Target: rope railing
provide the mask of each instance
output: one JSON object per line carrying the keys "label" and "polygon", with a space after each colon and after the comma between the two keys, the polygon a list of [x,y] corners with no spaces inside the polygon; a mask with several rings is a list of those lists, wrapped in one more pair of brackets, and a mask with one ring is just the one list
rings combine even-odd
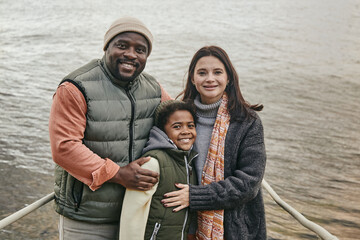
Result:
{"label": "rope railing", "polygon": [[[331,234],[326,230],[317,224],[307,219],[300,213],[280,198],[278,195],[263,178],[262,184],[263,188],[265,188],[275,202],[292,216],[302,225],[318,235],[322,240],[338,240],[338,238]],[[0,229],[1,229],[9,225],[37,209],[46,204],[54,199],[54,192],[53,192],[22,209],[5,218],[0,221]]]}

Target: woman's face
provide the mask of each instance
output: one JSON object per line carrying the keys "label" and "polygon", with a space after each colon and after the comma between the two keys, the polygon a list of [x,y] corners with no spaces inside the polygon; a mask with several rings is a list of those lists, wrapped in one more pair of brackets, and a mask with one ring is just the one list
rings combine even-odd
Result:
{"label": "woman's face", "polygon": [[201,101],[204,104],[211,104],[217,102],[222,96],[225,90],[226,86],[228,82],[228,78],[226,70],[224,64],[217,58],[213,56],[206,56],[199,59],[195,67],[194,74],[192,82],[200,95]]}

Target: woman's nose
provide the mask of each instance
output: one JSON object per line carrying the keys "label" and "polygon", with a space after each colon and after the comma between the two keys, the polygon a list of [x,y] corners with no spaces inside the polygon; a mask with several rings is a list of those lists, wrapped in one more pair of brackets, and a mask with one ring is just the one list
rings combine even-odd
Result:
{"label": "woman's nose", "polygon": [[215,79],[215,75],[211,73],[209,73],[206,80],[209,81],[214,81]]}

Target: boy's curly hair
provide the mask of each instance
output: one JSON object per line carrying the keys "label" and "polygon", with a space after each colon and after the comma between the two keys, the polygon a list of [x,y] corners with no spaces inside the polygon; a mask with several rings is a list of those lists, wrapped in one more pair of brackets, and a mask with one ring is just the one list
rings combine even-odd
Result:
{"label": "boy's curly hair", "polygon": [[184,110],[190,112],[194,120],[195,124],[196,124],[197,119],[196,112],[196,108],[192,101],[191,103],[190,101],[186,102],[178,100],[170,100],[160,103],[159,105],[156,109],[154,115],[155,125],[163,131],[164,131],[164,127],[166,124],[169,118],[175,111]]}

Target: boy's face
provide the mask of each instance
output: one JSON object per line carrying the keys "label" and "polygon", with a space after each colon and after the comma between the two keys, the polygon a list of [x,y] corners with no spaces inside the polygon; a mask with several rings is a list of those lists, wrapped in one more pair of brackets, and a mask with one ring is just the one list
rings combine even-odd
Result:
{"label": "boy's face", "polygon": [[194,142],[196,138],[196,132],[194,120],[190,112],[185,110],[178,110],[171,114],[167,122],[164,127],[165,132],[168,136],[175,144],[179,149],[186,151],[190,149]]}

